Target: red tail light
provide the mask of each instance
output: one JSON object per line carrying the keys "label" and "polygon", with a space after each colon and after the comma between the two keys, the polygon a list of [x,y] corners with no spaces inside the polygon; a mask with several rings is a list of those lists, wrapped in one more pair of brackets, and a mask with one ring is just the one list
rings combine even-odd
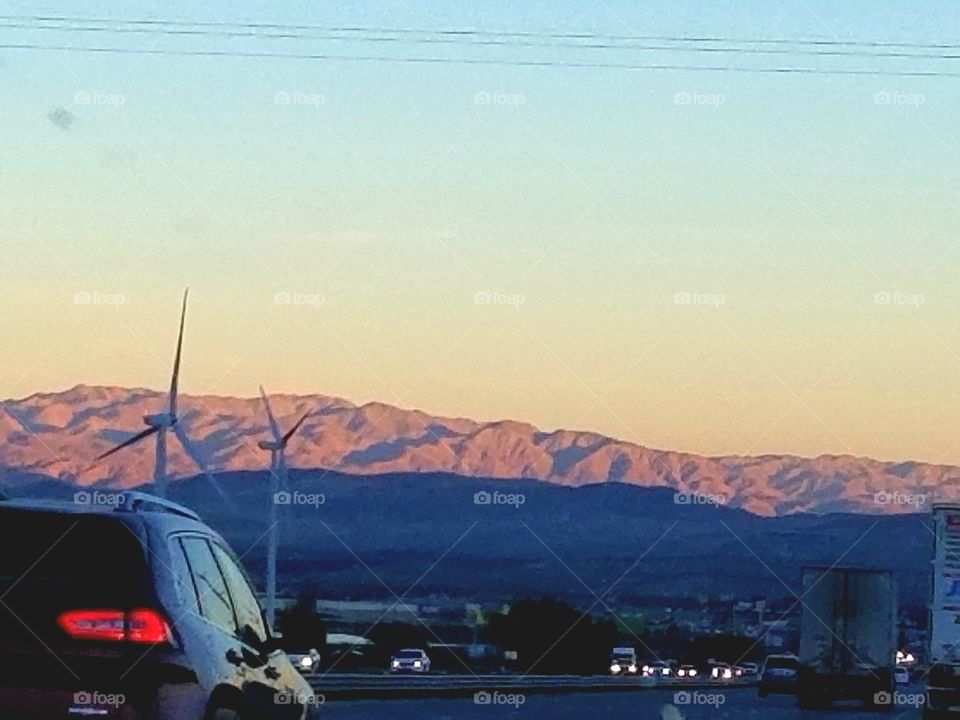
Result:
{"label": "red tail light", "polygon": [[165,618],[158,611],[147,609],[138,609],[127,612],[120,610],[78,610],[63,612],[58,619],[58,625],[73,639],[107,642],[127,642],[153,644],[169,642],[171,638],[170,628]]}
{"label": "red tail light", "polygon": [[156,611],[147,609],[132,610],[127,617],[127,640],[131,642],[157,644],[171,641],[170,629],[164,617]]}
{"label": "red tail light", "polygon": [[125,640],[125,612],[117,610],[80,610],[63,612],[58,619],[58,624],[69,635],[75,639],[82,640],[94,640],[119,642]]}

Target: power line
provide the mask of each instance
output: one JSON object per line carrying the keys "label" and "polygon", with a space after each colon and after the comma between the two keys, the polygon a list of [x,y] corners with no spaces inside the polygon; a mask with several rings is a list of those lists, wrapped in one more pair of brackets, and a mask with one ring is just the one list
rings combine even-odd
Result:
{"label": "power line", "polygon": [[117,19],[59,15],[0,15],[0,20],[15,22],[80,23],[119,26],[123,25],[192,28],[235,28],[252,30],[313,31],[355,33],[376,33],[396,35],[415,35],[469,37],[537,38],[618,42],[631,41],[646,42],[758,44],[762,45],[837,46],[875,48],[902,48],[936,50],[960,50],[960,44],[943,42],[929,43],[894,41],[864,40],[761,38],[744,38],[717,36],[626,35],[581,32],[481,30],[472,28],[427,30],[402,27],[366,26],[352,26],[222,21],[189,21],[153,18]]}
{"label": "power line", "polygon": [[419,57],[380,55],[349,55],[326,53],[292,53],[265,51],[200,50],[149,48],[130,48],[103,46],[48,45],[31,43],[0,44],[0,49],[81,52],[98,54],[218,57],[373,62],[448,65],[473,65],[606,69],[661,71],[695,71],[775,74],[835,75],[935,78],[960,78],[960,72],[925,70],[883,70],[863,68],[846,68],[828,69],[804,67],[750,67],[731,65],[692,65],[661,63],[639,64],[616,62],[594,62],[477,58]]}
{"label": "power line", "polygon": [[731,54],[876,58],[960,60],[960,54],[904,52],[872,52],[864,50],[834,49],[819,47],[815,49],[775,47],[746,47],[695,45],[647,45],[595,42],[536,42],[517,39],[495,38],[449,37],[439,33],[440,37],[402,37],[379,35],[313,35],[300,32],[267,33],[256,31],[197,29],[147,26],[143,27],[107,27],[43,25],[5,22],[0,15],[0,29],[21,29],[68,32],[92,32],[114,34],[153,34],[183,36],[340,41],[345,42],[414,44],[452,44],[456,45],[599,50]]}

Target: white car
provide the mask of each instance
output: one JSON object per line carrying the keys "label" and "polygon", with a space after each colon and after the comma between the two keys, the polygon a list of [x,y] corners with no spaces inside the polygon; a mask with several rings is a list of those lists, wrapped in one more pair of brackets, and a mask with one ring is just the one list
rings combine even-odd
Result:
{"label": "white car", "polygon": [[425,651],[421,649],[402,649],[392,656],[390,664],[390,671],[397,673],[403,672],[422,673],[426,673],[430,672],[431,662]]}
{"label": "white car", "polygon": [[735,671],[732,667],[725,663],[715,663],[711,669],[711,678],[715,680],[729,680],[735,678]]}
{"label": "white car", "polygon": [[292,664],[299,670],[301,674],[308,675],[314,674],[319,671],[321,663],[321,657],[319,653],[316,649],[311,649],[300,651],[288,651],[287,656]]}
{"label": "white car", "polygon": [[657,678],[670,677],[672,673],[672,666],[667,662],[654,662],[654,663],[643,666],[642,671],[643,677]]}

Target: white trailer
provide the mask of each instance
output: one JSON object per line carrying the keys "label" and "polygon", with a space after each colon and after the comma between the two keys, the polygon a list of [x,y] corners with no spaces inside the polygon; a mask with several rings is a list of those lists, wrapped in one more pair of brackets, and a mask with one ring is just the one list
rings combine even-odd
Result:
{"label": "white trailer", "polygon": [[808,568],[803,569],[801,598],[803,603],[797,689],[798,704],[805,708],[827,707],[836,700],[857,699],[872,707],[888,710],[894,687],[893,674],[896,648],[897,606],[895,582],[890,571],[855,568]]}
{"label": "white trailer", "polygon": [[930,641],[928,650],[929,666],[923,719],[960,717],[960,504],[936,503],[933,508],[933,521],[934,547],[930,587],[929,622]]}

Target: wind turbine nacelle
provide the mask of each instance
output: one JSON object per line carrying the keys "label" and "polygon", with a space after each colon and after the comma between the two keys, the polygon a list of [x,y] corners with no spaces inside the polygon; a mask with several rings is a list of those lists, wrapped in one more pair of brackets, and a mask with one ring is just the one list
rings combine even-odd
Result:
{"label": "wind turbine nacelle", "polygon": [[160,413],[158,414],[151,414],[145,415],[143,419],[145,424],[151,427],[171,427],[174,423],[174,417],[168,413]]}
{"label": "wind turbine nacelle", "polygon": [[260,449],[269,451],[274,452],[279,451],[283,449],[283,445],[282,441],[272,440],[262,440],[257,443]]}

